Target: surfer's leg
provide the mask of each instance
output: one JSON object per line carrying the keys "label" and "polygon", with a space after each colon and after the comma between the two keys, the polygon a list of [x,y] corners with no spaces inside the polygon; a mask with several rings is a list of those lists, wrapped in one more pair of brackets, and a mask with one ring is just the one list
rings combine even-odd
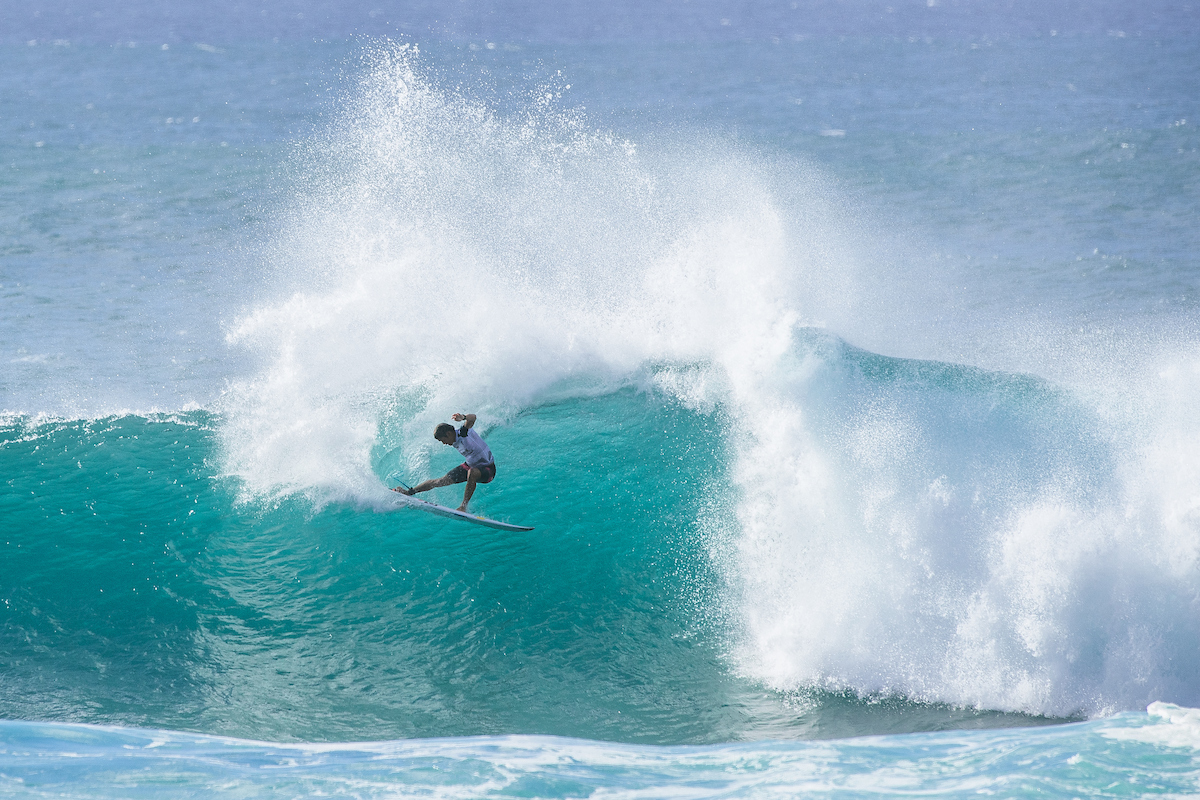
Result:
{"label": "surfer's leg", "polygon": [[458,510],[465,512],[481,473],[478,468],[470,468],[467,472],[467,478],[463,501]]}
{"label": "surfer's leg", "polygon": [[446,475],[436,479],[429,479],[418,484],[406,492],[398,488],[394,490],[407,495],[412,495],[455,483],[462,480],[455,480],[455,471],[453,470]]}

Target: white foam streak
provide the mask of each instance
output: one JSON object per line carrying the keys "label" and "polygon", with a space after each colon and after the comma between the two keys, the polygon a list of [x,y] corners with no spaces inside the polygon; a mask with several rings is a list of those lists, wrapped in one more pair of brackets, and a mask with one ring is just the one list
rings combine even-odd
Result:
{"label": "white foam streak", "polygon": [[1200,709],[1181,707],[1170,703],[1156,702],[1149,705],[1146,710],[1153,723],[1135,727],[1119,727],[1101,730],[1101,734],[1110,739],[1141,742],[1168,747],[1192,750],[1200,750]]}

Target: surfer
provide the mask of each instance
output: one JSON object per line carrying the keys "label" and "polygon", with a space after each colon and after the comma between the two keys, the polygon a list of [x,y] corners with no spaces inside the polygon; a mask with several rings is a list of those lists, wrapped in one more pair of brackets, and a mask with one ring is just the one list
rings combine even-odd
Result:
{"label": "surfer", "polygon": [[477,415],[456,413],[451,418],[464,424],[457,430],[449,423],[440,423],[435,430],[433,437],[445,445],[455,447],[467,460],[440,478],[426,480],[411,488],[397,487],[392,490],[409,496],[443,486],[466,482],[462,503],[457,510],[465,512],[477,484],[488,484],[495,478],[496,468],[490,448],[473,428]]}

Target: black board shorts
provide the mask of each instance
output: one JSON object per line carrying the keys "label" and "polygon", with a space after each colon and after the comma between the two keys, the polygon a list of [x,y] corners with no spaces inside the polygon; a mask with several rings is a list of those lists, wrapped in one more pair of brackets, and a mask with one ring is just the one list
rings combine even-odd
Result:
{"label": "black board shorts", "polygon": [[[455,484],[467,482],[468,478],[469,465],[465,462],[447,473],[447,477]],[[494,462],[493,463],[481,466],[477,468],[481,474],[476,483],[483,484],[490,483],[494,478],[496,474],[496,466]]]}

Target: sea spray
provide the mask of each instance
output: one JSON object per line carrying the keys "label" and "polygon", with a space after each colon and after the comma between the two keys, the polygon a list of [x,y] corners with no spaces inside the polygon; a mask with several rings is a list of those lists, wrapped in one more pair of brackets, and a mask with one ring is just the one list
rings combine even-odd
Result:
{"label": "sea spray", "polygon": [[263,305],[230,327],[229,342],[261,353],[264,367],[257,378],[231,386],[222,406],[228,421],[223,433],[228,471],[241,477],[250,496],[293,491],[379,503],[381,488],[368,460],[377,427],[397,412],[406,416],[403,438],[409,471],[422,470],[432,449],[427,432],[453,408],[479,411],[484,428],[512,417],[565,380],[615,387],[628,385],[651,363],[695,363],[755,369],[784,349],[801,312],[792,301],[805,266],[815,276],[836,249],[834,226],[820,224],[821,195],[814,187],[807,233],[799,242],[789,235],[787,220],[800,209],[781,210],[766,163],[717,148],[644,157],[631,142],[584,127],[579,114],[537,101],[522,113],[509,116],[443,89],[418,69],[414,50],[399,48],[374,52],[359,89],[327,133],[301,148],[295,159],[295,199],[284,215],[284,232],[274,247],[280,299]]}

